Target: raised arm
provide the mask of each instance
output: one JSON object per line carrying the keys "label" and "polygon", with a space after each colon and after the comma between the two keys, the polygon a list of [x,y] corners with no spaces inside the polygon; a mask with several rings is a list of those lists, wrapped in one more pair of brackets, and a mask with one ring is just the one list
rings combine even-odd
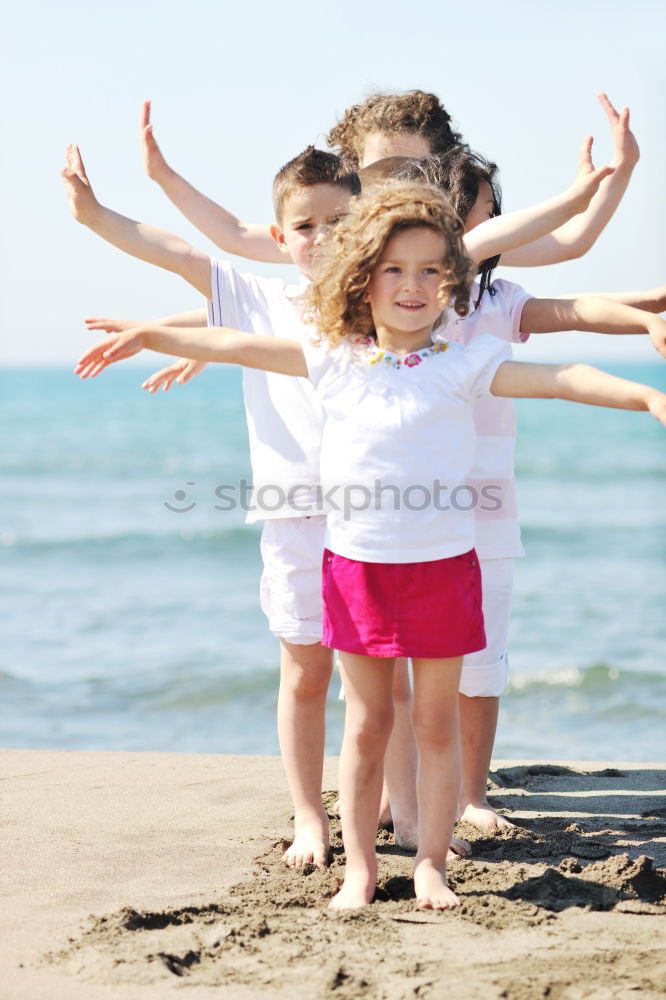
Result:
{"label": "raised arm", "polygon": [[83,378],[94,377],[110,364],[130,357],[145,349],[198,361],[220,362],[296,376],[307,376],[308,372],[302,347],[298,341],[244,333],[228,328],[213,327],[204,329],[170,327],[146,324],[108,338],[88,350],[77,363],[75,373]]}
{"label": "raised arm", "polygon": [[133,256],[180,275],[207,298],[211,295],[210,258],[192,247],[185,241],[169,233],[127,218],[101,205],[95,196],[86,173],[78,147],[70,144],[67,148],[65,168],[60,172],[64,180],[70,210],[75,219],[92,230],[112,245]]}
{"label": "raised arm", "polygon": [[654,388],[617,377],[585,364],[546,365],[507,361],[500,366],[491,385],[492,395],[516,398],[538,398],[559,399],[610,408],[651,412],[654,417],[666,426],[666,394]]}
{"label": "raised arm", "polygon": [[498,216],[480,224],[465,234],[464,241],[471,258],[479,262],[530,242],[559,227],[573,216],[585,210],[603,180],[612,174],[614,168],[610,166],[595,169],[591,157],[592,137],[586,137],[579,152],[578,172],[572,186],[562,194],[529,208]]}
{"label": "raised arm", "polygon": [[607,334],[639,334],[648,335],[655,349],[666,359],[666,322],[660,317],[639,309],[606,299],[591,297],[582,297],[575,299],[550,299],[532,298],[525,303],[521,314],[520,331],[526,333],[546,333],[569,330],[596,332]]}
{"label": "raised arm", "polygon": [[144,167],[149,177],[157,182],[167,196],[184,216],[223,251],[257,261],[285,264],[284,255],[275,244],[268,225],[243,223],[231,213],[201,193],[168,165],[154,137],[153,127],[150,121],[151,101],[144,101],[141,112],[141,150]]}
{"label": "raised arm", "polygon": [[604,92],[598,96],[609,121],[614,149],[614,173],[605,179],[586,210],[547,236],[503,254],[501,264],[511,266],[534,266],[547,265],[581,257],[591,248],[612,217],[627,187],[634,168],[639,158],[639,147],[630,128],[630,113],[626,106],[619,114]]}

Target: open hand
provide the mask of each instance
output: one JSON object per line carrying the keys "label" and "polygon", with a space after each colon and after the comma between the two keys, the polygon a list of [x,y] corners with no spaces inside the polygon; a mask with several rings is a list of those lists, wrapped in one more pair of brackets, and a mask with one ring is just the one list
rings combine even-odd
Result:
{"label": "open hand", "polygon": [[102,330],[109,333],[117,333],[124,332],[140,325],[137,320],[129,320],[94,317],[89,317],[84,319],[84,323],[89,331],[93,331]]}
{"label": "open hand", "polygon": [[153,127],[150,121],[151,101],[147,100],[142,103],[140,120],[141,140],[141,154],[144,168],[149,177],[159,183],[169,168],[153,135]]}
{"label": "open hand", "polygon": [[128,331],[105,339],[86,351],[79,360],[73,372],[84,379],[96,376],[109,365],[139,353],[145,347],[145,334],[142,327],[135,327]]}
{"label": "open hand", "polygon": [[65,166],[60,173],[64,180],[67,199],[70,210],[75,219],[82,224],[87,224],[91,216],[99,205],[93,191],[85,170],[80,152],[77,145],[70,144],[66,148],[66,157]]}
{"label": "open hand", "polygon": [[629,108],[625,107],[619,112],[614,107],[606,94],[602,92],[597,96],[609,120],[614,148],[614,166],[619,167],[628,167],[632,169],[639,160],[640,152],[636,139],[629,126],[630,113]]}
{"label": "open hand", "polygon": [[152,375],[142,384],[142,388],[152,393],[156,392],[160,387],[165,391],[169,390],[174,381],[183,386],[206,367],[206,362],[185,359],[181,359],[176,362],[158,371]]}

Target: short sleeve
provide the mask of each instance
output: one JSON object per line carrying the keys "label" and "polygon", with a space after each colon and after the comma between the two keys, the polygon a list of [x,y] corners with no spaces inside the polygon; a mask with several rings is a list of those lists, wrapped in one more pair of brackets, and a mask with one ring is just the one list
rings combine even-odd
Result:
{"label": "short sleeve", "polygon": [[[520,329],[523,307],[533,296],[519,285],[503,279],[498,279],[492,282],[492,288],[495,294],[493,297],[504,313],[507,320],[506,331],[509,335],[506,339],[514,343],[524,343],[529,339],[530,333],[523,333]],[[486,291],[484,295],[490,294]]]}
{"label": "short sleeve", "polygon": [[246,332],[253,332],[250,320],[257,307],[261,297],[261,291],[257,280],[252,274],[240,274],[226,261],[211,259],[211,297],[207,302],[208,326],[226,326]]}
{"label": "short sleeve", "polygon": [[491,386],[496,373],[500,366],[506,361],[510,361],[512,357],[510,345],[489,333],[480,336],[463,349],[464,367],[467,396],[470,402],[474,402],[479,399],[492,396]]}
{"label": "short sleeve", "polygon": [[317,341],[311,338],[303,340],[302,346],[308,371],[308,377],[313,384],[317,386],[332,364],[332,351],[325,342]]}

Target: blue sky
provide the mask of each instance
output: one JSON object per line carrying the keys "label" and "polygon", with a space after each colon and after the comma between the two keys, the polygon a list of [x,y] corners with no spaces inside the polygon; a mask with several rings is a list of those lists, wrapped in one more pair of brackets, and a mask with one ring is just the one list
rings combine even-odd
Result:
{"label": "blue sky", "polygon": [[[666,159],[663,44],[666,8],[653,0],[537,4],[512,1],[471,5],[338,2],[336,6],[262,0],[241,5],[209,0],[117,0],[113,6],[61,0],[57,5],[28,0],[7,13],[0,82],[7,99],[0,115],[6,143],[0,170],[8,203],[2,245],[2,364],[72,364],[90,339],[80,320],[90,314],[145,318],[199,306],[199,296],[176,277],[124,256],[75,223],[68,215],[59,174],[66,142],[79,142],[99,200],[121,212],[174,231],[212,253],[214,248],[186,222],[142,171],[137,141],[140,101],[151,97],[157,137],[170,163],[206,193],[250,221],[271,221],[270,184],[276,169],[311,141],[317,144],[345,107],[374,91],[435,90],[472,146],[500,163],[505,209],[518,208],[562,190],[573,178],[580,139],[592,132],[598,163],[611,155],[606,121],[594,95],[604,88],[617,105],[628,104],[643,156],[619,211],[595,248],[583,259],[547,269],[505,269],[504,275],[539,295],[652,286],[666,280],[663,165]],[[646,361],[659,360],[646,342],[569,334],[537,338],[520,353],[524,359],[589,357]],[[270,266],[248,264],[247,269],[276,274]]]}

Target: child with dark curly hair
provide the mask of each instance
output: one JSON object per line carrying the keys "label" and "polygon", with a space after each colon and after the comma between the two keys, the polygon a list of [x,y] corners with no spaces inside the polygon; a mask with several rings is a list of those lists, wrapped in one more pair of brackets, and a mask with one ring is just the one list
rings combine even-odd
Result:
{"label": "child with dark curly hair", "polygon": [[[482,575],[483,606],[487,648],[464,657],[461,675],[459,706],[461,725],[462,775],[458,817],[487,831],[513,825],[493,808],[487,797],[487,778],[497,729],[500,699],[509,677],[508,639],[515,559],[525,555],[520,536],[513,458],[517,419],[511,399],[482,400],[475,408],[476,456],[468,481],[479,496],[493,493],[495,504],[476,505],[476,547]],[[565,330],[594,331],[607,334],[648,334],[656,350],[666,358],[666,324],[657,314],[666,306],[666,287],[643,293],[599,293],[551,298],[534,297],[517,284],[503,279],[491,280],[498,257],[480,262],[467,316],[454,318],[435,331],[435,338],[467,345],[483,334],[491,333],[508,344],[526,342],[531,335]],[[433,184],[446,191],[467,232],[502,212],[497,166],[462,145],[441,154],[418,159],[391,156],[359,171],[364,192],[389,179]],[[411,722],[411,691],[407,662],[398,660],[394,674],[394,725],[385,760],[385,786],[380,813],[380,826],[392,825],[397,844],[416,849],[418,825],[416,795],[417,757]]]}
{"label": "child with dark curly hair", "polygon": [[446,859],[456,813],[460,776],[458,693],[462,657],[485,646],[479,566],[474,547],[474,513],[462,494],[474,455],[473,402],[491,396],[556,398],[623,409],[647,410],[666,425],[666,394],[583,365],[531,365],[507,360],[507,345],[488,334],[467,347],[432,340],[433,329],[445,307],[462,317],[467,313],[475,267],[463,248],[463,226],[442,191],[425,185],[394,184],[357,200],[337,229],[308,294],[310,317],[317,325],[320,340],[309,342],[244,334],[234,330],[143,326],[105,340],[85,353],[75,369],[84,379],[145,348],[196,359],[232,363],[309,379],[315,386],[326,415],[322,446],[322,487],[328,501],[326,544],[323,566],[324,644],[338,650],[348,700],[340,767],[341,816],[346,857],[345,881],[329,905],[336,910],[353,909],[372,902],[377,880],[376,825],[381,793],[383,760],[393,720],[393,668],[396,657],[411,656],[414,669],[414,729],[419,752],[418,797],[418,849],[414,864],[415,894],[420,907],[446,909],[460,904],[446,882]]}
{"label": "child with dark curly hair", "polygon": [[391,156],[406,156],[418,158],[432,154],[442,154],[463,144],[461,134],[453,129],[451,117],[435,94],[413,90],[400,94],[373,94],[361,104],[350,106],[326,137],[328,145],[358,168]]}

